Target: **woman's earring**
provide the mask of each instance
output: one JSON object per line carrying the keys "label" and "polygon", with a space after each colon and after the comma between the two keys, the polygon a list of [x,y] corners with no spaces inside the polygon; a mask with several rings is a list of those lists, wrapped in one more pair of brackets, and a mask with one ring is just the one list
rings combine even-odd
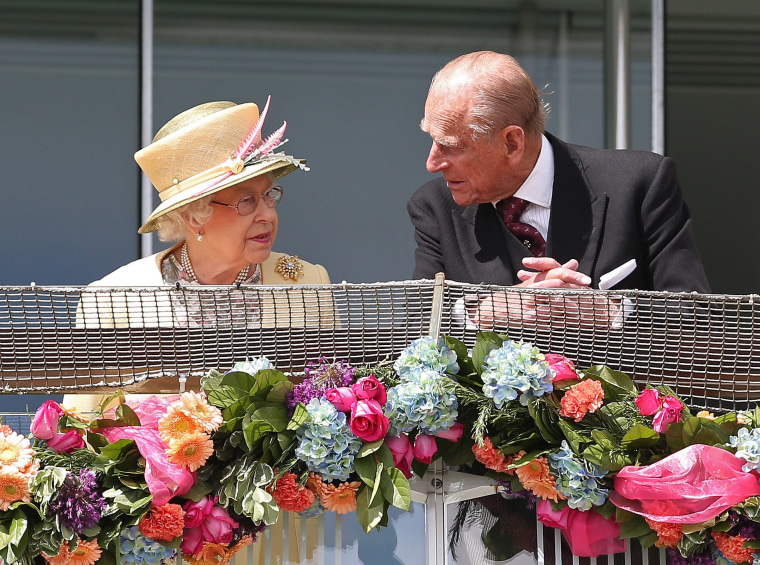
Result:
{"label": "woman's earring", "polygon": [[204,238],[202,233],[198,232],[196,238],[198,242],[202,242]]}

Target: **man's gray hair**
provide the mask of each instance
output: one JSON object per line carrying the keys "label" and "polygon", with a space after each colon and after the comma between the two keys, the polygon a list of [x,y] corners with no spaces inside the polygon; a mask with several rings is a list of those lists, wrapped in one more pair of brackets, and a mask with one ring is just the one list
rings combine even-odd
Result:
{"label": "man's gray hair", "polygon": [[538,135],[544,132],[545,122],[549,108],[543,101],[531,78],[513,57],[493,52],[483,51],[463,55],[451,61],[436,73],[431,82],[430,91],[439,89],[469,87],[473,90],[474,98],[467,118],[474,138],[485,138],[510,125],[517,125],[523,128],[528,135]]}

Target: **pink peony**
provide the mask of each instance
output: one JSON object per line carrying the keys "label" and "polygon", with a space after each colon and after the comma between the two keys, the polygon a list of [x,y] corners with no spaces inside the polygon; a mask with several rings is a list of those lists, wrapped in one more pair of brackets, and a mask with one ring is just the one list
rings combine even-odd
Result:
{"label": "pink peony", "polygon": [[435,434],[436,437],[448,440],[448,441],[457,442],[461,439],[464,430],[464,426],[461,422],[457,422],[448,429],[444,431],[440,431]]}
{"label": "pink peony", "polygon": [[406,478],[411,478],[413,474],[411,470],[411,466],[413,458],[413,451],[411,443],[405,433],[395,437],[386,437],[385,442],[392,453],[395,467],[399,469],[404,474]]}
{"label": "pink peony", "polygon": [[186,528],[191,528],[200,527],[216,501],[214,498],[206,496],[197,502],[187,501],[183,507],[185,514],[184,520]]}
{"label": "pink peony", "polygon": [[64,412],[57,402],[50,400],[43,403],[38,409],[31,424],[31,432],[37,439],[44,440],[49,440],[53,438],[58,430],[59,421]]}
{"label": "pink peony", "polygon": [[389,427],[389,420],[384,414],[381,405],[375,400],[358,400],[352,407],[349,424],[351,432],[356,436],[367,442],[372,442],[382,439],[386,434]]}
{"label": "pink peony", "polygon": [[431,464],[433,457],[437,451],[437,445],[433,436],[422,434],[416,436],[414,444],[413,452],[415,459],[425,464]]}
{"label": "pink peony", "polygon": [[387,398],[386,391],[384,385],[378,381],[374,374],[360,379],[350,388],[352,389],[358,399],[376,400],[381,405],[385,405]]}
{"label": "pink peony", "polygon": [[182,552],[188,555],[194,555],[198,553],[202,550],[204,540],[202,527],[184,528],[181,545],[180,546]]}
{"label": "pink peony", "polygon": [[238,522],[231,518],[229,514],[225,508],[218,506],[213,506],[204,523],[202,526],[205,540],[212,543],[225,544],[229,544],[233,538],[233,530],[239,527]]}
{"label": "pink peony", "polygon": [[553,381],[574,380],[579,380],[574,363],[569,359],[561,355],[548,353],[550,354],[545,354],[545,359],[555,374]]}
{"label": "pink peony", "polygon": [[59,453],[69,453],[77,449],[80,449],[84,447],[84,441],[81,435],[75,430],[70,430],[69,432],[63,433],[56,433],[51,439],[47,440],[48,446],[56,452]]}
{"label": "pink peony", "polygon": [[226,509],[216,505],[218,498],[207,496],[197,502],[187,501],[183,507],[185,511],[185,528],[183,534],[183,540],[180,547],[184,553],[191,555],[197,554],[202,548],[204,542],[223,544],[229,544],[233,538],[233,530],[239,527],[238,522],[231,518]]}
{"label": "pink peony", "polygon": [[352,388],[346,387],[342,387],[338,388],[331,388],[326,391],[326,399],[333,404],[338,411],[346,413],[351,412],[351,407],[358,399]]}
{"label": "pink peony", "polygon": [[644,416],[650,416],[655,414],[660,410],[661,402],[659,393],[656,389],[650,388],[641,392],[635,401],[639,409],[640,413]]}

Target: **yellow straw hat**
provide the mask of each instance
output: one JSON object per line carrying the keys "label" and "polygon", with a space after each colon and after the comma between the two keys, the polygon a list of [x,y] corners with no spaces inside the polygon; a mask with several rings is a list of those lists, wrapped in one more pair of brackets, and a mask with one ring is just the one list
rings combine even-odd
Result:
{"label": "yellow straw hat", "polygon": [[156,220],[161,216],[199,199],[251,178],[270,173],[279,178],[298,168],[308,170],[304,160],[273,151],[288,140],[282,140],[286,124],[262,141],[261,131],[269,104],[269,98],[260,117],[257,105],[252,103],[212,102],[200,105],[185,111],[172,119],[158,131],[152,143],[135,154],[135,159],[157,190],[162,202],[150,215],[138,232],[146,233],[157,230]]}

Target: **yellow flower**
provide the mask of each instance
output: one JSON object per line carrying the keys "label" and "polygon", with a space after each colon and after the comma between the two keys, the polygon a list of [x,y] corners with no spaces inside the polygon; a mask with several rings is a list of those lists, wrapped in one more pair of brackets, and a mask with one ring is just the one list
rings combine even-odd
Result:
{"label": "yellow flower", "polygon": [[32,464],[35,454],[28,439],[14,432],[0,435],[0,467],[12,466],[22,473],[26,471]]}
{"label": "yellow flower", "polygon": [[701,411],[696,414],[696,417],[710,420],[714,420],[715,418],[714,414],[705,410]]}

